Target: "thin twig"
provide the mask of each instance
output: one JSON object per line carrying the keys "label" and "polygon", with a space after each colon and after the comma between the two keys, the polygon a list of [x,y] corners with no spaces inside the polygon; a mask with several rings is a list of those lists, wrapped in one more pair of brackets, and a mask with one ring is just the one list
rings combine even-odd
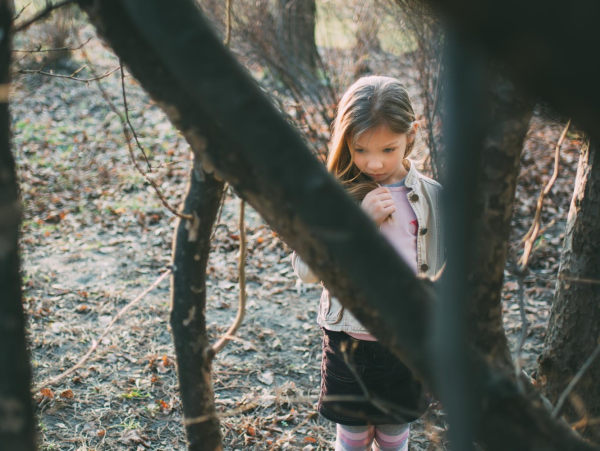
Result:
{"label": "thin twig", "polygon": [[114,324],[132,307],[143,299],[147,294],[153,290],[172,272],[169,269],[156,279],[152,285],[142,292],[139,296],[122,308],[112,320],[98,339],[92,341],[92,345],[87,353],[80,359],[78,363],[66,371],[51,379],[42,382],[35,386],[34,391],[38,391],[42,388],[54,385],[58,382],[74,372],[82,366],[96,350],[101,342],[107,335]]}
{"label": "thin twig", "polygon": [[239,280],[239,308],[234,322],[230,327],[224,336],[221,337],[212,347],[213,355],[215,355],[222,350],[235,334],[241,325],[245,315],[246,305],[246,283],[245,276],[246,254],[245,216],[245,201],[240,198],[239,223],[239,233],[240,245],[238,266]]}
{"label": "thin twig", "polygon": [[24,6],[13,18],[11,22],[13,23],[18,20],[23,13],[31,4],[31,2],[30,2]]}
{"label": "thin twig", "polygon": [[534,220],[531,227],[523,239],[524,245],[524,252],[518,263],[519,267],[519,271],[524,272],[528,264],[532,248],[536,239],[539,234],[542,207],[544,198],[550,191],[558,176],[560,156],[560,150],[571,124],[571,120],[570,118],[565,127],[555,148],[554,171],[549,181],[539,196]]}
{"label": "thin twig", "polygon": [[[136,159],[131,142],[131,137],[129,133],[128,125],[126,120],[112,101],[103,87],[99,80],[97,80],[98,87],[103,97],[107,102],[112,110],[120,120],[122,125],[122,128],[128,150],[133,163],[136,168],[153,188],[154,189],[162,204],[175,215],[185,220],[193,221],[192,215],[185,214],[172,207],[160,191],[157,185],[139,165]],[[91,72],[94,73],[94,70],[85,50],[83,50],[83,55]],[[122,72],[121,76],[123,77],[123,67],[120,66]],[[143,148],[142,151],[144,153]]]}
{"label": "thin twig", "polygon": [[559,398],[559,399],[551,415],[553,418],[557,418],[560,413],[567,398],[581,378],[593,363],[600,353],[600,344],[599,342],[596,348],[570,382]]}
{"label": "thin twig", "polygon": [[566,276],[560,276],[559,279],[563,281],[566,281],[579,283],[600,284],[600,280],[596,279],[584,278],[573,278]]}
{"label": "thin twig", "polygon": [[93,81],[97,81],[107,77],[118,70],[119,70],[119,66],[113,69],[100,76],[96,76],[92,78],[79,78],[74,76],[88,66],[84,65],[78,69],[70,75],[55,74],[41,70],[31,70],[25,69],[19,70],[19,73],[24,74],[39,74],[52,77],[74,80],[74,81],[83,82],[88,84]]}
{"label": "thin twig", "polygon": [[[114,104],[109,101],[109,103],[121,121],[124,135],[131,160],[138,171],[154,189],[162,204],[175,215],[181,218],[192,222],[194,219],[192,215],[183,213],[172,207],[162,193],[154,180],[150,178],[147,172],[142,169],[135,157],[128,126],[131,127],[131,124],[127,122],[116,108]],[[124,70],[121,65],[121,75],[123,84]],[[124,102],[126,101],[125,92],[123,90]],[[140,143],[136,140],[137,144],[141,147]],[[141,152],[145,155],[143,148]],[[108,99],[107,94],[104,98]]]}
{"label": "thin twig", "polygon": [[71,51],[80,49],[88,43],[89,43],[92,38],[93,37],[89,37],[84,43],[77,47],[68,46],[60,48],[56,48],[44,49],[39,48],[35,50],[12,49],[12,52],[19,53],[44,53],[51,52],[64,51],[68,50]]}
{"label": "thin twig", "polygon": [[228,183],[225,183],[224,189],[223,190],[219,208],[217,217],[213,230],[210,240],[212,242],[216,233],[218,226],[220,222],[223,210],[227,192],[228,187]]}
{"label": "thin twig", "polygon": [[231,32],[232,10],[232,1],[234,0],[227,0],[226,3],[226,35],[224,43],[225,46],[229,47],[231,38]]}
{"label": "thin twig", "polygon": [[138,136],[130,120],[129,115],[125,84],[125,77],[123,65],[121,60],[119,60],[120,65],[121,69],[121,77],[122,93],[124,105],[126,121],[130,129],[133,134],[135,140],[138,147],[142,153],[150,171],[152,168],[145,151],[139,141]]}
{"label": "thin twig", "polygon": [[64,0],[64,1],[52,4],[53,3],[47,3],[46,8],[40,12],[30,19],[25,21],[21,24],[15,26],[14,33],[16,33],[24,30],[36,22],[46,17],[53,11],[62,7],[70,4],[75,3],[75,0]]}
{"label": "thin twig", "polygon": [[518,389],[519,388],[522,392],[524,389],[521,378],[521,354],[527,336],[529,323],[528,325],[525,308],[524,287],[524,281],[525,273],[521,272],[517,274],[518,278],[518,300],[522,326],[521,327],[521,333],[517,348],[515,352],[515,377]]}
{"label": "thin twig", "polygon": [[532,225],[522,240],[524,243],[524,252],[515,269],[515,272],[518,278],[518,286],[519,292],[518,296],[520,313],[522,324],[521,336],[515,354],[515,373],[517,386],[521,390],[525,390],[521,381],[521,355],[528,331],[528,324],[525,309],[524,280],[532,250],[536,240],[540,233],[548,227],[540,230],[541,218],[541,213],[545,196],[549,193],[558,176],[560,157],[560,150],[571,124],[571,119],[569,119],[560,137],[555,149],[554,170],[550,179],[540,194],[537,204],[536,211]]}

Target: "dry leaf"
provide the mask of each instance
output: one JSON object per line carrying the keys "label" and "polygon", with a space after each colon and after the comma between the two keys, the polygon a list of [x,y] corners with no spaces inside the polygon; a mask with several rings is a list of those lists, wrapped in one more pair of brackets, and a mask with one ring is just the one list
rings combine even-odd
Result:
{"label": "dry leaf", "polygon": [[63,398],[68,399],[72,399],[74,396],[74,394],[72,390],[70,389],[66,389],[68,390],[65,390],[60,393],[60,397]]}
{"label": "dry leaf", "polygon": [[40,391],[41,394],[45,397],[52,399],[54,398],[54,393],[48,388],[42,388]]}

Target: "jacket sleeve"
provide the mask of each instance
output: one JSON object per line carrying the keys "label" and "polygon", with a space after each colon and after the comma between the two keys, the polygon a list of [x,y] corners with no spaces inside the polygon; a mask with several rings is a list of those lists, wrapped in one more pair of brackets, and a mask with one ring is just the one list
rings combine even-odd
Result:
{"label": "jacket sleeve", "polygon": [[306,283],[314,283],[319,282],[319,278],[314,274],[306,263],[302,261],[298,254],[294,251],[291,257],[292,261],[292,266],[296,274],[299,279]]}

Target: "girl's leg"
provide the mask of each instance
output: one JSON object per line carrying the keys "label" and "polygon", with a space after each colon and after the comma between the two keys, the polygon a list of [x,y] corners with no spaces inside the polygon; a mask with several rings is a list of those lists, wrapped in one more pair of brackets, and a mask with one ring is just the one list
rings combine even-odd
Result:
{"label": "girl's leg", "polygon": [[410,428],[410,424],[392,425],[394,424],[387,424],[383,425],[377,425],[375,428],[373,451],[408,451],[408,443]]}
{"label": "girl's leg", "polygon": [[335,451],[366,451],[370,449],[374,434],[374,426],[344,426],[337,423],[337,433],[335,445]]}

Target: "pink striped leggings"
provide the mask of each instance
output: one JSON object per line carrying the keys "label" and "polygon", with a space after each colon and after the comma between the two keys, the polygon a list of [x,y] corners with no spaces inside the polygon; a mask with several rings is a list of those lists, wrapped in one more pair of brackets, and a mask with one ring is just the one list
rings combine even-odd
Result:
{"label": "pink striped leggings", "polygon": [[372,426],[344,426],[337,423],[337,434],[335,447],[335,451],[375,451],[408,451],[408,441],[410,429],[410,424],[401,424],[399,425],[387,424]]}

